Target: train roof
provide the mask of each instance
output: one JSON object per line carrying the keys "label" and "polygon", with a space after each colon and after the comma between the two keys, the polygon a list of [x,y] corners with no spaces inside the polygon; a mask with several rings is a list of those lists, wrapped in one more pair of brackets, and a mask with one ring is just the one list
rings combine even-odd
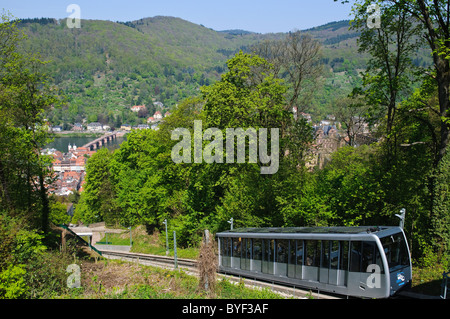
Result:
{"label": "train roof", "polygon": [[309,234],[314,235],[349,235],[347,236],[356,235],[361,235],[374,234],[379,236],[387,233],[387,232],[391,233],[394,230],[399,231],[400,227],[388,226],[349,226],[351,227],[343,226],[331,226],[327,227],[277,227],[255,228],[238,228],[215,234],[219,237],[253,236],[260,237],[267,237],[272,235],[278,237],[277,235],[282,235],[283,237],[291,235]]}

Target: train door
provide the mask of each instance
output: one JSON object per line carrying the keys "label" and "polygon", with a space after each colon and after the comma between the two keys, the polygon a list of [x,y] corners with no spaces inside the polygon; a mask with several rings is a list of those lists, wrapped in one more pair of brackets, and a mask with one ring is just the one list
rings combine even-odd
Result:
{"label": "train door", "polygon": [[221,261],[221,265],[225,267],[230,267],[231,265],[231,238],[223,237],[224,238],[220,238]]}
{"label": "train door", "polygon": [[232,248],[231,263],[231,267],[239,269],[240,268],[241,250],[241,238],[233,238],[232,241]]}
{"label": "train door", "polygon": [[303,245],[303,240],[289,240],[288,267],[287,272],[287,276],[291,278],[302,279],[303,255],[304,250]]}
{"label": "train door", "polygon": [[304,278],[303,277],[303,273],[304,259],[304,241],[302,240],[297,240],[296,243],[296,257],[295,274],[295,278],[300,279]]}
{"label": "train door", "polygon": [[240,264],[240,268],[243,270],[250,270],[251,250],[251,239],[249,238],[242,238],[242,248]]}
{"label": "train door", "polygon": [[320,266],[319,281],[322,283],[328,284],[329,282],[329,275],[330,255],[330,241],[324,240],[322,241],[321,242],[321,251]]}
{"label": "train door", "polygon": [[334,285],[338,285],[339,283],[339,275],[341,271],[340,267],[341,249],[339,241],[330,241],[330,245],[329,266],[329,279],[328,283]]}
{"label": "train door", "polygon": [[375,264],[375,258],[376,244],[375,242],[363,241],[362,244],[361,262],[360,279],[360,288],[361,286],[363,290],[369,288],[368,282],[370,284],[369,276],[373,275],[372,274],[369,267],[370,266]]}
{"label": "train door", "polygon": [[276,261],[275,274],[281,276],[287,276],[288,256],[288,251],[289,240],[277,239],[276,242]]}
{"label": "train door", "polygon": [[263,244],[263,255],[262,268],[262,272],[268,274],[273,274],[274,272],[274,255],[275,257],[274,250],[274,240],[264,239],[262,240]]}
{"label": "train door", "polygon": [[340,241],[339,244],[339,258],[338,262],[337,279],[337,285],[343,286],[347,286],[348,280],[348,275],[349,253],[349,242],[347,241]]}
{"label": "train door", "polygon": [[304,280],[318,281],[319,277],[320,257],[321,246],[320,245],[320,241],[314,240],[305,240],[305,257],[303,271],[302,275]]}
{"label": "train door", "polygon": [[390,284],[391,294],[393,294],[402,288],[410,284],[411,276],[411,267],[409,251],[406,240],[403,233],[397,233],[380,239],[382,244],[383,248],[388,264],[389,269],[385,269],[386,276],[390,276]]}
{"label": "train door", "polygon": [[319,282],[332,285],[338,285],[345,286],[347,281],[346,273],[348,260],[348,242],[341,242],[334,240],[330,241],[322,241],[321,260],[321,264]]}
{"label": "train door", "polygon": [[262,240],[260,239],[253,239],[252,242],[252,253],[251,266],[251,270],[255,272],[261,272],[262,264],[262,256],[263,252],[262,251]]}
{"label": "train door", "polygon": [[289,244],[288,261],[288,277],[293,278],[295,278],[296,270],[296,261],[297,241],[295,240],[289,240]]}

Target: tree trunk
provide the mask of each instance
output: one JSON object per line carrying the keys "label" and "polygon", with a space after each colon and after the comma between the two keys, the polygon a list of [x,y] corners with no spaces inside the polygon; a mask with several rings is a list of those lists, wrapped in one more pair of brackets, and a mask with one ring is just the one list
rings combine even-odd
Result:
{"label": "tree trunk", "polygon": [[45,178],[43,173],[41,172],[39,175],[40,190],[41,202],[42,206],[41,217],[41,226],[44,233],[44,234],[48,232],[49,224],[49,216],[50,212],[49,201],[46,188],[45,189],[44,178]]}

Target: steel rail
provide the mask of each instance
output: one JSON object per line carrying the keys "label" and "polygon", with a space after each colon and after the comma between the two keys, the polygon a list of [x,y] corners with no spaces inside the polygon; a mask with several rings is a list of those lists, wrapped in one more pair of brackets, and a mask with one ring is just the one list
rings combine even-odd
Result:
{"label": "steel rail", "polygon": [[[174,263],[174,258],[172,257],[156,255],[137,253],[125,252],[109,250],[100,250],[104,257],[108,256],[112,256],[131,259],[133,260],[146,261],[158,263],[162,264],[173,265]],[[197,264],[197,261],[189,259],[177,258],[178,266],[189,268],[196,268]]]}

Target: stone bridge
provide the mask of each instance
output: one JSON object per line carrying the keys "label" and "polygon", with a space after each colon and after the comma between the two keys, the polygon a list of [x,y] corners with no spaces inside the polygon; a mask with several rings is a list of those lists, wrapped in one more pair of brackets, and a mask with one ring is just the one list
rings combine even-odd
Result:
{"label": "stone bridge", "polygon": [[94,140],[82,146],[86,148],[87,148],[91,151],[97,150],[106,144],[110,141],[112,141],[117,138],[117,133],[107,133],[101,137]]}

